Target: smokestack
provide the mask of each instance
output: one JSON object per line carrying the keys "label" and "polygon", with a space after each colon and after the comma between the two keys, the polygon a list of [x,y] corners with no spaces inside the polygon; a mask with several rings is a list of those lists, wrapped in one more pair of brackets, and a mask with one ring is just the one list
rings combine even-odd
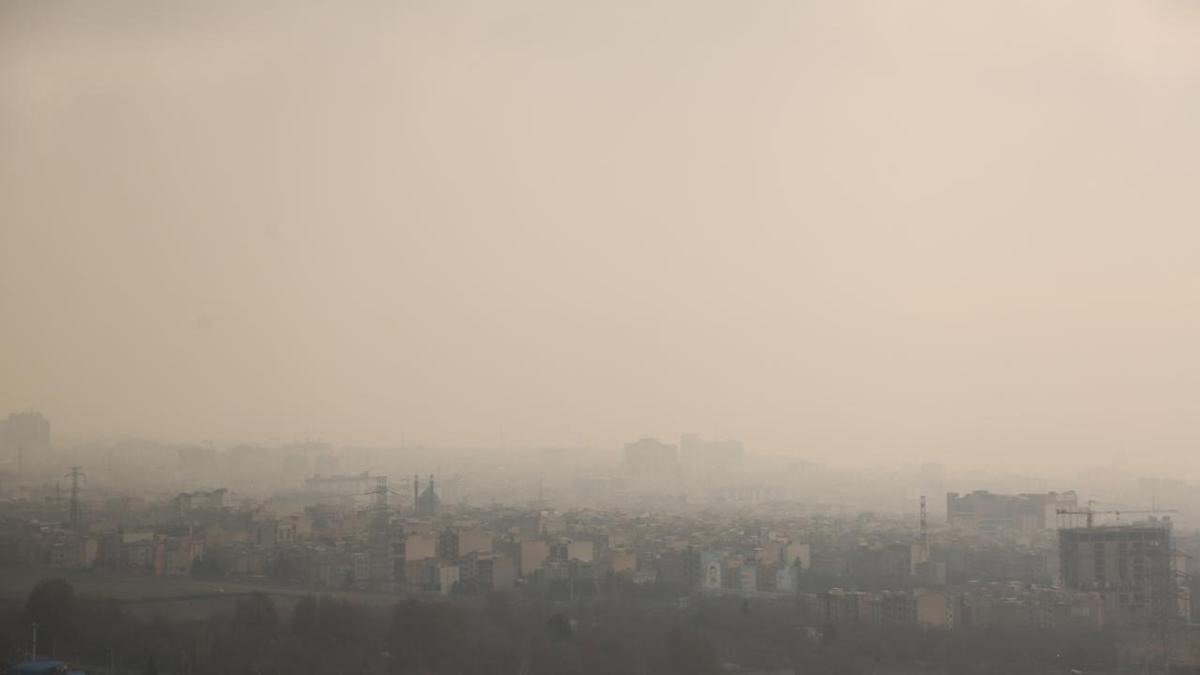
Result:
{"label": "smokestack", "polygon": [[414,512],[416,510],[418,505],[419,499],[419,476],[414,473],[413,482],[414,508]]}

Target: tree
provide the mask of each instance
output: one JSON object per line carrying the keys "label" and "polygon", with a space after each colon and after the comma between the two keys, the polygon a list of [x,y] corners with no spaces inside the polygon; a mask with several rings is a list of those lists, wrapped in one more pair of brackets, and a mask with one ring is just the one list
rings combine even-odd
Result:
{"label": "tree", "polygon": [[53,578],[39,581],[30,593],[25,606],[25,617],[28,622],[36,623],[41,643],[47,645],[55,645],[65,647],[73,643],[77,633],[78,617],[78,602],[74,589],[65,579]]}
{"label": "tree", "polygon": [[191,570],[191,575],[196,577],[207,578],[220,578],[226,576],[226,571],[219,561],[209,556],[203,556],[195,561],[192,565]]}
{"label": "tree", "polygon": [[484,608],[484,615],[492,622],[497,625],[504,625],[511,619],[511,604],[509,594],[504,592],[492,592],[486,596]]}
{"label": "tree", "polygon": [[247,639],[258,642],[266,641],[275,635],[278,627],[278,618],[274,602],[265,593],[255,592],[238,600],[233,619],[233,626]]}
{"label": "tree", "polygon": [[317,601],[314,595],[306,595],[298,602],[293,611],[291,621],[291,632],[302,640],[308,642],[317,637]]}
{"label": "tree", "polygon": [[548,619],[546,625],[546,630],[548,638],[553,642],[567,642],[571,641],[574,632],[571,624],[568,618],[562,614],[555,614]]}
{"label": "tree", "polygon": [[467,658],[464,646],[470,644],[463,614],[460,609],[444,603],[423,602],[413,598],[394,606],[392,614],[391,641],[391,650],[394,655],[393,669],[399,673],[457,672],[461,670],[463,660]]}
{"label": "tree", "polygon": [[670,666],[670,673],[677,675],[704,675],[709,673],[716,675],[721,672],[721,667],[715,655],[711,642],[694,633],[675,628],[667,635],[667,653]]}

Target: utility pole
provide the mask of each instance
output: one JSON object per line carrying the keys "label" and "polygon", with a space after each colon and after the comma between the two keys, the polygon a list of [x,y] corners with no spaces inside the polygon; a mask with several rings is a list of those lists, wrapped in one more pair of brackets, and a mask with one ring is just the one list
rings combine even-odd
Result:
{"label": "utility pole", "polygon": [[38,626],[37,622],[33,622],[32,627],[32,647],[31,660],[37,660],[37,632]]}

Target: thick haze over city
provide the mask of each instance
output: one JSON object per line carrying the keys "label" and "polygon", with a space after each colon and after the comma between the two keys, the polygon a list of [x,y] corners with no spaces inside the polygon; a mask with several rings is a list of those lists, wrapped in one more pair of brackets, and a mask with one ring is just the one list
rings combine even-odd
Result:
{"label": "thick haze over city", "polygon": [[739,437],[750,450],[847,465],[940,461],[957,467],[1035,470],[1131,466],[1195,478],[1189,458],[1200,440],[1200,204],[1200,4],[1114,2],[670,2],[6,2],[0,5],[0,411],[40,410],[54,419],[56,439],[137,435],[174,442],[260,443],[316,437],[337,443],[613,448],[645,435]]}
{"label": "thick haze over city", "polygon": [[1200,148],[1200,1],[910,0],[0,0],[0,675],[1014,675],[1200,675]]}

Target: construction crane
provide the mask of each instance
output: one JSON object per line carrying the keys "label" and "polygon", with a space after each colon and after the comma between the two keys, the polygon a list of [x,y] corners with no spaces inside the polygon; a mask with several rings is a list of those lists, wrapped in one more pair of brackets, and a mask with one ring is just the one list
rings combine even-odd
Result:
{"label": "construction crane", "polygon": [[1094,523],[1094,516],[1098,514],[1105,515],[1115,515],[1119,523],[1122,514],[1148,514],[1171,513],[1178,513],[1178,509],[1153,509],[1109,510],[1097,510],[1091,507],[1096,502],[1089,500],[1087,508],[1075,509],[1060,508],[1056,509],[1056,514],[1060,516],[1071,516],[1082,515],[1086,517],[1086,527],[1091,528]]}

